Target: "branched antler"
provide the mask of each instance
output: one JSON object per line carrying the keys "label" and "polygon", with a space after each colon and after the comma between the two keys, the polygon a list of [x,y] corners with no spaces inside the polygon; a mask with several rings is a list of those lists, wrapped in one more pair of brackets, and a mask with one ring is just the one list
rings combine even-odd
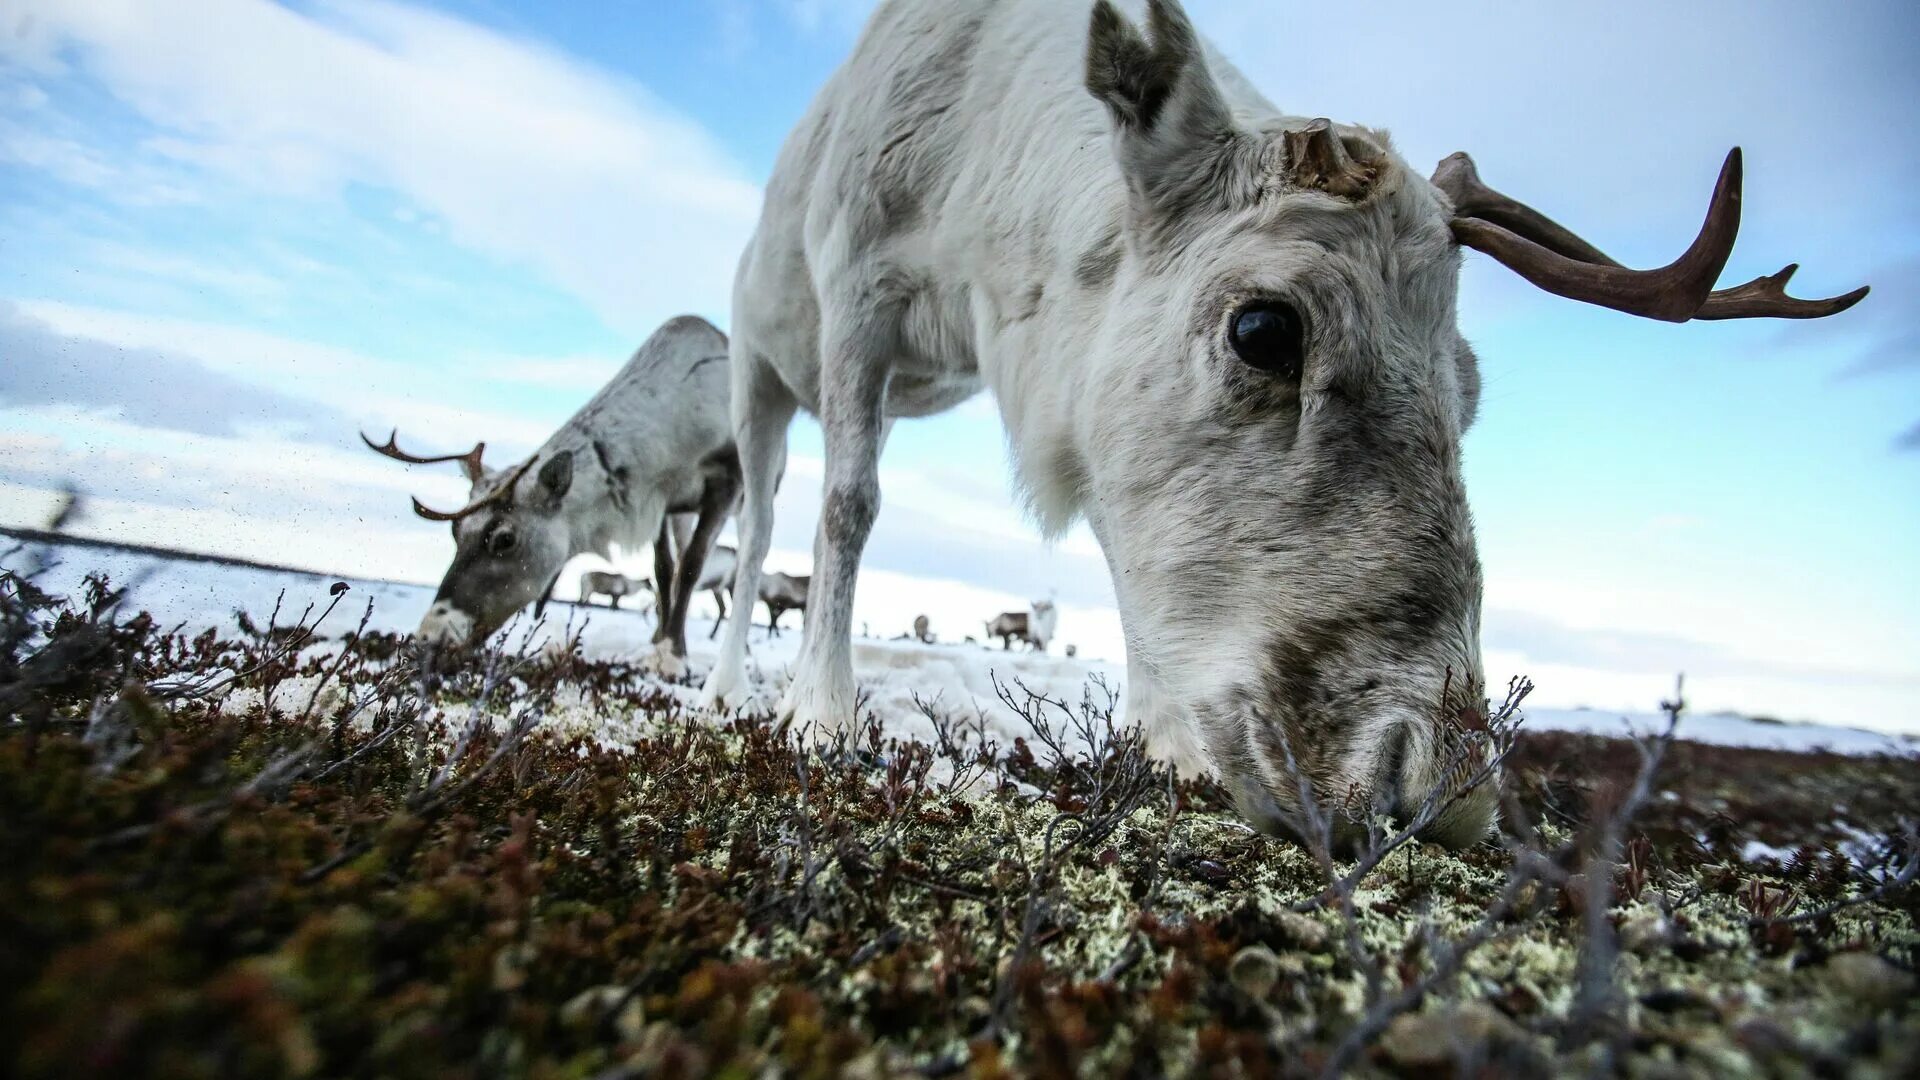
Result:
{"label": "branched antler", "polygon": [[431,464],[449,462],[460,462],[463,470],[470,482],[476,482],[485,475],[482,459],[487,444],[478,441],[471,450],[465,453],[434,456],[418,456],[407,453],[397,447],[397,428],[391,431],[389,438],[384,444],[376,444],[362,431],[359,436],[369,448],[382,455],[409,464]]}
{"label": "branched antler", "polygon": [[1457,242],[1488,254],[1548,292],[1640,316],[1674,322],[1770,317],[1803,319],[1828,317],[1854,305],[1870,291],[1864,286],[1837,297],[1812,301],[1787,296],[1785,286],[1798,264],[1738,286],[1717,291],[1713,287],[1732,250],[1739,226],[1742,176],[1742,152],[1735,147],[1723,164],[1703,227],[1690,248],[1677,261],[1656,270],[1629,270],[1577,235],[1532,208],[1485,185],[1468,155],[1460,151],[1443,160],[1430,179],[1455,205],[1451,228]]}

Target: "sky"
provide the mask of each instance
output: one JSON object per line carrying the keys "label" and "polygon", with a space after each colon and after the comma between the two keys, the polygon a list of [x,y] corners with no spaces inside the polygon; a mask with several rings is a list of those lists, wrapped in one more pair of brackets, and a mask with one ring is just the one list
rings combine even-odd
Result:
{"label": "sky", "polygon": [[[89,495],[77,531],[353,574],[433,581],[451,552],[446,529],[412,518],[406,497],[456,505],[466,493],[454,470],[406,469],[364,451],[354,433],[399,427],[409,446],[524,455],[579,406],[662,319],[689,310],[727,326],[728,285],[782,138],[856,38],[870,4],[851,0],[718,0],[703,4],[341,0],[9,0],[0,7],[0,524],[33,524],[68,483]],[[1416,167],[1466,148],[1490,183],[1525,198],[1634,266],[1666,263],[1691,237],[1726,149],[1746,151],[1745,223],[1725,283],[1799,263],[1798,294],[1824,297],[1870,282],[1875,292],[1855,310],[1825,322],[1652,323],[1546,296],[1479,255],[1464,271],[1459,321],[1481,357],[1485,396],[1464,457],[1487,579],[1485,645],[1489,680],[1530,675],[1542,704],[1646,709],[1685,671],[1695,707],[1920,731],[1920,166],[1920,9],[1908,2],[1533,5],[1387,2],[1356,8],[1253,0],[1192,0],[1200,29],[1283,110],[1385,128]],[[883,508],[865,564],[922,583],[937,633],[957,638],[999,610],[1052,594],[1061,606],[1060,640],[1117,660],[1121,639],[1104,562],[1083,528],[1048,546],[1019,510],[993,405],[983,395],[938,418],[897,424],[882,465]],[[821,477],[818,428],[795,424],[770,568],[806,571]],[[898,597],[862,596],[855,613],[876,635],[898,633]]]}

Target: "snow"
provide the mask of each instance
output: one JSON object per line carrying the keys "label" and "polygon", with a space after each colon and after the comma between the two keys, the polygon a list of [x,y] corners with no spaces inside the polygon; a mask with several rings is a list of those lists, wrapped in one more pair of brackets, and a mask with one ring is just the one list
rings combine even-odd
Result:
{"label": "snow", "polygon": [[[1076,706],[1086,694],[1106,700],[1097,678],[1119,695],[1126,678],[1123,665],[955,643],[924,644],[859,638],[854,649],[856,676],[868,703],[892,734],[930,739],[933,729],[916,702],[926,700],[961,716],[981,715],[991,736],[1005,745],[1028,730],[999,700],[994,684],[1019,685]],[[236,633],[235,610],[243,605],[257,625],[264,626],[277,598],[284,593],[279,623],[290,624],[311,604],[315,613],[327,607],[333,577],[300,571],[250,566],[109,545],[64,543],[34,547],[50,565],[38,581],[52,591],[74,593],[87,572],[105,572],[116,585],[130,585],[128,605],[151,612],[162,626],[195,632],[211,625]],[[1801,752],[1823,749],[1845,754],[1916,753],[1920,741],[1856,729],[1763,722],[1737,716],[1688,714],[1681,723],[1681,738],[1717,744]],[[555,602],[531,641],[536,648],[578,630],[586,655],[598,658],[638,658],[650,651],[651,615]],[[318,630],[335,639],[353,629],[372,599],[371,629],[410,632],[432,601],[431,586],[347,579],[352,588]],[[1575,731],[1614,736],[1660,730],[1665,721],[1659,714],[1526,708],[1526,729]],[[801,641],[797,624],[775,637],[757,625],[750,636],[749,671],[757,685],[752,706],[771,707]],[[696,617],[689,622],[690,663],[696,682],[674,692],[690,706],[697,700],[697,679],[714,662],[713,622]],[[527,626],[523,621],[507,630],[516,643]],[[0,552],[13,545],[0,539]]]}
{"label": "snow", "polygon": [[[1686,740],[1728,746],[1800,752],[1824,751],[1854,755],[1920,753],[1920,740],[1862,729],[1756,720],[1738,715],[1685,713],[1676,734]],[[1663,731],[1667,722],[1664,714],[1542,708],[1525,708],[1525,729],[1569,731],[1618,737]]]}
{"label": "snow", "polygon": [[1756,863],[1768,860],[1784,865],[1790,863],[1796,854],[1796,850],[1773,845],[1757,840],[1749,840],[1744,844],[1741,857],[1745,862]]}
{"label": "snow", "polygon": [[[255,625],[263,628],[283,591],[278,625],[292,625],[311,604],[314,616],[327,608],[332,583],[345,579],[351,588],[316,630],[333,639],[352,631],[373,600],[369,630],[411,633],[432,603],[432,586],[354,579],[188,558],[114,546],[59,544],[41,548],[50,566],[37,581],[52,592],[76,595],[86,574],[103,571],[115,586],[128,586],[127,608],[149,611],[162,627],[193,633],[211,625],[237,634],[236,609],[244,607]],[[1120,692],[1124,668],[1106,663],[960,643],[921,644],[913,641],[856,638],[853,652],[858,685],[891,734],[931,741],[934,729],[915,700],[928,701],[961,718],[984,717],[988,736],[1006,746],[1028,727],[997,698],[995,680],[1011,688],[1021,686],[1076,707],[1090,690],[1103,703],[1106,694],[1089,680],[1101,679]],[[578,632],[584,654],[597,659],[636,659],[651,653],[652,614],[554,602],[528,641],[536,650]],[[772,709],[801,642],[798,614],[789,612],[777,637],[757,623],[749,637],[749,672],[756,690],[745,709]],[[711,618],[689,618],[689,666],[696,678],[673,692],[688,707],[698,703],[698,681],[715,661],[718,643]],[[525,614],[501,632],[517,647],[530,624]],[[0,539],[0,552],[13,545]],[[288,690],[305,701],[298,687]]]}

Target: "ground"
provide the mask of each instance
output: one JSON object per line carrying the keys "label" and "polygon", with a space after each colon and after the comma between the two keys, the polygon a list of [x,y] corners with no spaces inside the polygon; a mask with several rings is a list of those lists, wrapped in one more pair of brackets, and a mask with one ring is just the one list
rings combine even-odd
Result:
{"label": "ground", "polygon": [[[1505,757],[1503,836],[1458,854],[1379,832],[1357,851],[1251,834],[1205,783],[1176,784],[1120,729],[1098,682],[1073,695],[1002,680],[989,713],[926,700],[905,736],[877,721],[851,739],[820,747],[751,713],[720,721],[688,709],[691,691],[564,645],[429,657],[351,618],[324,643],[260,618],[171,634],[104,582],[43,596],[34,552],[14,550],[0,597],[0,913],[0,1040],[15,1075],[298,1076],[982,1075],[1622,1072],[1638,1075],[1910,1075],[1920,1049],[1915,818],[1920,772],[1903,753],[1809,753],[1528,729],[1523,704],[1459,738]],[[343,584],[316,597],[357,615],[361,594]]]}

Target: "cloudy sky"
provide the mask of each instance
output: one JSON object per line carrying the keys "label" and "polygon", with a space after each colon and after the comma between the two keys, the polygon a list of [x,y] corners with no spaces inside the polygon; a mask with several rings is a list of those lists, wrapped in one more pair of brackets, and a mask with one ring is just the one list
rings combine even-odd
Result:
{"label": "cloudy sky", "polygon": [[[453,504],[464,492],[451,471],[406,470],[359,450],[353,431],[398,426],[419,446],[525,453],[577,407],[665,316],[693,310],[726,325],[727,284],[781,138],[852,41],[869,5],[856,0],[570,3],[205,0],[12,0],[0,9],[0,523],[30,523],[67,482],[92,495],[83,531],[343,572],[429,581],[449,554],[447,534],[407,513],[407,494]],[[1468,260],[1460,318],[1482,357],[1487,393],[1465,457],[1487,571],[1488,675],[1531,674],[1545,704],[1648,707],[1684,668],[1698,706],[1920,730],[1920,191],[1919,71],[1920,9],[1909,3],[1380,3],[1365,7],[1192,0],[1195,20],[1275,102],[1291,111],[1386,127],[1414,163],[1468,148],[1490,181],[1545,208],[1631,264],[1665,263],[1691,235],[1726,147],[1747,150],[1745,224],[1728,282],[1800,262],[1802,295],[1829,295],[1869,281],[1875,294],[1847,316],[1819,323],[1656,324],[1552,299],[1479,257]],[[886,502],[867,563],[921,580],[937,626],[955,637],[1001,606],[1057,591],[1064,639],[1117,659],[1120,641],[1103,563],[1083,531],[1047,549],[1013,504],[994,412],[984,400],[896,430],[882,471]],[[799,424],[772,565],[804,570],[818,498],[819,436]],[[894,620],[898,598],[861,597],[858,619]]]}

